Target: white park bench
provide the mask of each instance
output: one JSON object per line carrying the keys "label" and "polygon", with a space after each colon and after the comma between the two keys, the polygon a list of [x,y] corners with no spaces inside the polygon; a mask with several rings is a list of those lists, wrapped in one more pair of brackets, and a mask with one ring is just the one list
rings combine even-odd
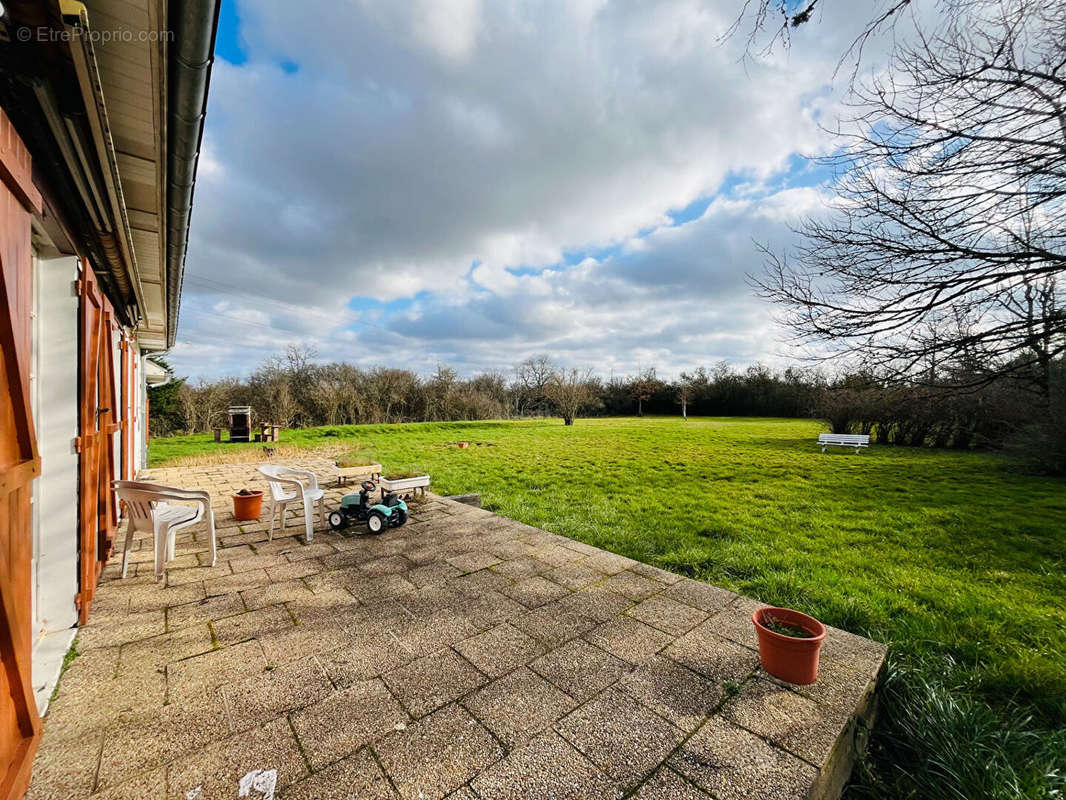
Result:
{"label": "white park bench", "polygon": [[849,434],[823,433],[818,436],[818,442],[821,446],[822,453],[826,452],[827,447],[832,446],[855,448],[855,452],[859,453],[862,448],[868,448],[870,440],[869,435],[863,434]]}

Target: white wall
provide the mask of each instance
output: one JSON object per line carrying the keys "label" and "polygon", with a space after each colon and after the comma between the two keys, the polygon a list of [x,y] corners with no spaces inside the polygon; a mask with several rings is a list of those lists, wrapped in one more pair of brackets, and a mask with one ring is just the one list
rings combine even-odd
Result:
{"label": "white wall", "polygon": [[41,463],[41,474],[34,486],[35,523],[34,528],[35,571],[34,578],[35,640],[39,635],[71,627],[77,620],[73,599],[78,590],[78,459],[72,442],[78,434],[78,301],[73,283],[79,278],[77,259],[72,257],[38,259],[36,279],[36,318],[34,324],[35,423]]}

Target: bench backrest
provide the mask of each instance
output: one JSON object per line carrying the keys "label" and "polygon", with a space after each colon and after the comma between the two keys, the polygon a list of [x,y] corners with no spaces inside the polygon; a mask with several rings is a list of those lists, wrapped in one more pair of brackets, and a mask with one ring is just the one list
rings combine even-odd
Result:
{"label": "bench backrest", "polygon": [[870,435],[860,434],[845,434],[821,433],[818,439],[819,443],[838,443],[850,445],[869,444]]}

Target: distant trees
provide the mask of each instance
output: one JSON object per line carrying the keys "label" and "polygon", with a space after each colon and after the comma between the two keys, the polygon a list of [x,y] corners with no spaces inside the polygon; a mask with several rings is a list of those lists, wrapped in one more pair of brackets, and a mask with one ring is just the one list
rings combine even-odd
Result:
{"label": "distant trees", "polygon": [[[206,431],[225,424],[228,405],[252,405],[255,419],[290,426],[365,424],[411,421],[473,420],[556,414],[569,426],[581,415],[677,414],[707,416],[770,416],[826,419],[834,431],[870,433],[877,442],[900,445],[970,448],[1011,446],[1013,441],[1037,443],[1028,449],[1042,453],[1041,469],[1066,469],[1066,437],[1054,422],[1066,392],[1066,365],[1061,358],[1050,362],[1052,396],[1061,404],[1048,417],[1038,395],[1003,383],[962,392],[946,387],[904,386],[873,371],[859,371],[828,378],[819,371],[792,367],[778,371],[757,363],[739,371],[725,362],[681,373],[676,380],[662,379],[654,368],[642,369],[637,375],[600,380],[589,370],[561,367],[545,356],[519,364],[510,383],[501,373],[487,372],[467,379],[443,364],[426,378],[408,370],[380,367],[364,369],[345,363],[321,364],[286,358],[268,360],[246,380],[229,379],[191,384],[179,379],[152,389],[152,435]],[[958,375],[959,385],[970,385],[970,377]]]}
{"label": "distant trees", "polygon": [[554,371],[548,384],[545,389],[546,396],[567,426],[572,425],[579,411],[593,403],[598,385],[589,370],[582,372],[576,369]]}
{"label": "distant trees", "polygon": [[664,383],[658,378],[654,367],[649,367],[639,372],[637,376],[628,383],[628,392],[632,398],[636,400],[638,416],[643,416],[643,404],[664,388]]}

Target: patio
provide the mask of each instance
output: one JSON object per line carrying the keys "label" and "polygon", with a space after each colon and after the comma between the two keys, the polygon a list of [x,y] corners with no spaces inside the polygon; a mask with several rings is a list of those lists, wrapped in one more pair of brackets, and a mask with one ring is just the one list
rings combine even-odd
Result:
{"label": "patio", "polygon": [[[228,496],[242,486],[266,487],[248,464],[150,470],[151,480],[212,492],[220,541],[216,567],[199,566],[208,548],[201,525],[178,534],[177,559],[168,564],[165,584],[153,580],[151,539],[136,539],[128,578],[120,580],[117,556],[106,569],[87,625],[50,708],[28,798],[179,798],[520,798],[837,798],[873,713],[873,692],[885,647],[833,628],[824,644],[820,680],[810,687],[788,687],[760,672],[750,616],[757,602],[467,505],[432,496],[413,508],[411,523],[377,537],[316,531],[313,543],[302,543],[302,518],[267,542],[268,522],[236,523]],[[351,487],[337,488],[329,461],[309,458],[300,465],[318,472],[331,508]]]}

